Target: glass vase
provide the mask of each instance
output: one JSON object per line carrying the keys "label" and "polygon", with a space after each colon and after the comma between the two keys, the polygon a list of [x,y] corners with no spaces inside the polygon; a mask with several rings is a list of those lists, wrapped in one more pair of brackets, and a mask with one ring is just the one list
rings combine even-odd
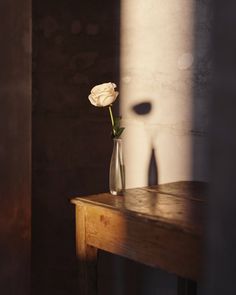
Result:
{"label": "glass vase", "polygon": [[109,182],[110,193],[113,195],[121,195],[124,193],[125,187],[125,168],[123,158],[122,143],[122,139],[118,139],[114,138],[113,141],[113,151],[112,153],[110,165]]}

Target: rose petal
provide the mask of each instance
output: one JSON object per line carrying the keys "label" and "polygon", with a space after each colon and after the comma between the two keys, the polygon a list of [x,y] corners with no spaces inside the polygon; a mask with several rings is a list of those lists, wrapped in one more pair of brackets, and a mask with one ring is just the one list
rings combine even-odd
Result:
{"label": "rose petal", "polygon": [[89,97],[88,97],[92,105],[97,106],[98,106],[98,104],[96,98],[92,95],[94,94],[90,94]]}
{"label": "rose petal", "polygon": [[114,96],[107,96],[103,97],[103,98],[100,102],[103,107],[111,105],[114,101],[115,100]]}
{"label": "rose petal", "polygon": [[91,93],[99,93],[103,91],[106,91],[112,88],[113,88],[112,85],[112,84],[110,81],[109,83],[105,83],[97,85],[92,88]]}
{"label": "rose petal", "polygon": [[119,94],[119,92],[117,91],[115,91],[115,100]]}

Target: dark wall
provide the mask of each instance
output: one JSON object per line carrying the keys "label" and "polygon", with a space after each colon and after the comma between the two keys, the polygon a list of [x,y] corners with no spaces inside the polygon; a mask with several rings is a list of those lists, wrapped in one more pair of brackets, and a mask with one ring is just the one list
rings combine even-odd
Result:
{"label": "dark wall", "polygon": [[119,7],[116,1],[103,1],[101,9],[101,4],[98,0],[86,1],[66,0],[49,1],[33,0],[33,7],[33,144],[32,148],[33,154],[32,220],[33,224],[32,248],[33,262],[33,294],[40,294],[61,295],[76,294],[77,282],[77,274],[75,254],[74,209],[68,200],[70,196],[77,194],[84,195],[108,190],[108,174],[112,143],[110,137],[110,122],[107,110],[95,108],[89,102],[87,97],[93,85],[103,82],[113,81],[118,83],[119,41]]}
{"label": "dark wall", "polygon": [[31,207],[31,154],[30,150],[31,144],[31,6],[31,0],[25,0],[17,1],[11,0],[0,0],[0,17],[1,21],[0,32],[0,141],[0,198],[1,202],[0,225],[0,293],[6,295],[25,295],[30,294],[30,255]]}
{"label": "dark wall", "polygon": [[231,295],[235,294],[236,262],[236,233],[235,229],[236,221],[236,183],[235,179],[236,155],[236,138],[235,134],[236,120],[236,89],[235,85],[236,69],[235,56],[236,58],[236,33],[232,30],[236,25],[236,20],[235,16],[236,2],[231,0],[222,4],[222,1],[216,0],[213,5],[214,19],[214,28],[212,42],[214,50],[214,75],[212,93],[211,113],[212,117],[211,122],[210,152],[211,174],[211,190],[208,211],[209,223],[207,235],[207,257],[208,267],[206,273],[206,285],[205,294],[210,295],[227,294]]}

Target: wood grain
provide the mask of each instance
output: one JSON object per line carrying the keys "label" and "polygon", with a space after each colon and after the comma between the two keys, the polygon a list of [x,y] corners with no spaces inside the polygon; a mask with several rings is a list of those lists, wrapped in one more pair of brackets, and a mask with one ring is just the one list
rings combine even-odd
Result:
{"label": "wood grain", "polygon": [[78,261],[79,277],[79,290],[81,295],[93,295],[97,294],[97,249],[89,245],[87,241],[86,229],[86,208],[82,205],[78,205],[76,208],[76,248]]}
{"label": "wood grain", "polygon": [[182,230],[201,235],[205,217],[204,214],[204,210],[205,204],[204,199],[207,192],[207,188],[205,183],[197,182],[177,182],[158,186],[130,189],[126,190],[124,196],[116,196],[112,197],[109,193],[100,194],[83,197],[74,198],[72,201],[75,205],[79,200],[84,203],[113,209],[131,216],[141,216],[146,219],[150,219],[169,224]]}
{"label": "wood grain", "polygon": [[172,226],[151,220],[145,220],[141,217],[128,216],[114,210],[93,206],[87,206],[86,237],[87,243],[97,248],[102,249],[111,253],[117,254],[153,267],[158,267],[169,272],[177,274],[183,277],[189,278],[197,280],[199,278],[201,263],[201,249],[199,236],[181,231]]}
{"label": "wood grain", "polygon": [[[202,236],[204,225],[205,198],[207,191],[206,184],[195,182],[178,182],[157,186],[153,186],[126,190],[124,196],[113,196],[107,193],[94,195],[81,198],[75,198],[71,201],[76,205],[77,211],[77,240],[80,257],[86,257],[89,246],[107,251],[153,267],[157,267],[174,274],[187,279],[197,280],[201,277],[202,269]],[[185,287],[190,282],[186,280]],[[189,291],[195,288],[187,288]],[[180,289],[184,290],[182,284]]]}

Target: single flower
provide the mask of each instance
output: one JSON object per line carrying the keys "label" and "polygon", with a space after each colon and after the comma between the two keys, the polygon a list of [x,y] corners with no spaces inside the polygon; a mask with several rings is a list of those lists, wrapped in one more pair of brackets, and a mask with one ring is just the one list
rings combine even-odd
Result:
{"label": "single flower", "polygon": [[103,107],[111,105],[116,99],[119,93],[116,90],[115,92],[116,84],[109,82],[108,83],[104,83],[96,86],[92,88],[91,92],[88,98],[93,105],[99,107]]}
{"label": "single flower", "polygon": [[108,106],[111,119],[112,127],[112,137],[115,138],[119,138],[125,128],[124,127],[120,127],[120,121],[121,117],[116,117],[114,118],[112,110],[112,104],[116,99],[119,93],[118,91],[115,91],[116,86],[117,87],[115,83],[107,82],[109,83],[104,83],[93,87],[90,94],[88,98],[92,105],[99,107],[106,107]]}

